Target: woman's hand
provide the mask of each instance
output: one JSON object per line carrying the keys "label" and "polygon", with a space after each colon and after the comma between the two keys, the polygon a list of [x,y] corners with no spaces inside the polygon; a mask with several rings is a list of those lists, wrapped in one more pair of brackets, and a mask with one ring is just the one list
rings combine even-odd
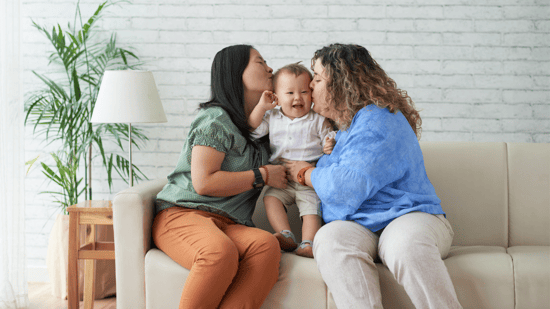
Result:
{"label": "woman's hand", "polygon": [[288,175],[287,178],[292,181],[298,182],[297,175],[300,170],[305,167],[313,167],[313,165],[307,162],[303,161],[298,161],[284,160],[284,165],[286,166]]}
{"label": "woman's hand", "polygon": [[281,189],[285,189],[287,186],[287,182],[288,182],[287,178],[286,167],[283,165],[265,165],[264,168],[266,168],[268,172],[269,178],[267,182],[266,181],[266,185],[277,188]]}

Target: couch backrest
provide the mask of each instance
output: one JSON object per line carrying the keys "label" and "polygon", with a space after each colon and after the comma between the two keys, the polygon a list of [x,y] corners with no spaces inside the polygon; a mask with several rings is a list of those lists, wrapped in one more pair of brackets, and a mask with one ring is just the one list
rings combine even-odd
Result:
{"label": "couch backrest", "polygon": [[508,143],[509,196],[509,246],[528,245],[550,245],[550,144],[536,143]]}
{"label": "couch backrest", "polygon": [[438,196],[442,201],[442,206],[455,232],[453,245],[492,245],[508,247],[508,201],[507,156],[505,143],[444,142],[421,142],[427,174],[435,189]]}
{"label": "couch backrest", "polygon": [[[550,245],[550,144],[535,144],[455,142],[421,142],[427,174],[442,202],[442,206],[455,232],[453,245],[488,245],[505,247],[520,245]],[[266,218],[264,206],[258,204],[253,219],[258,227],[273,232]],[[291,207],[288,214],[292,230],[300,240],[301,234],[301,224],[296,207]]]}

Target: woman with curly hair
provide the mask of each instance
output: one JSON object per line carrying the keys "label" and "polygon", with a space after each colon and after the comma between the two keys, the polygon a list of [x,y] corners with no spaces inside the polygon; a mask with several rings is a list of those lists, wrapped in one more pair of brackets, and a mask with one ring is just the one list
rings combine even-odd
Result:
{"label": "woman with curly hair", "polygon": [[442,259],[447,256],[452,242],[453,232],[434,189],[426,174],[423,157],[418,141],[421,128],[421,120],[412,100],[383,70],[364,47],[356,45],[333,44],[316,51],[312,60],[314,78],[311,84],[314,111],[334,121],[339,129],[332,153],[321,158],[315,167],[300,161],[288,161],[287,166],[290,179],[314,188],[320,199],[323,219],[327,224],[320,229],[314,239],[313,254],[323,278],[332,293],[338,308],[383,308],[378,273],[375,263],[378,259],[388,268],[405,290],[416,308],[461,308],[452,282]]}

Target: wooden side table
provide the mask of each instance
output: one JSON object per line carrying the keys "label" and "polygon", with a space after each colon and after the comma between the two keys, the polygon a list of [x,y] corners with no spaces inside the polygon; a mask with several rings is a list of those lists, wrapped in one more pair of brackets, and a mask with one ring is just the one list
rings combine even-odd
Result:
{"label": "wooden side table", "polygon": [[[113,220],[112,203],[109,201],[85,201],[68,207],[69,217],[68,288],[68,309],[79,309],[78,262],[79,259],[85,259],[84,304],[85,309],[92,309],[95,295],[94,287],[95,265],[95,260],[102,259],[115,259],[114,246],[114,242],[102,242],[96,241],[96,225],[113,225]],[[86,245],[80,246],[79,226],[85,224],[90,226],[86,230]]]}

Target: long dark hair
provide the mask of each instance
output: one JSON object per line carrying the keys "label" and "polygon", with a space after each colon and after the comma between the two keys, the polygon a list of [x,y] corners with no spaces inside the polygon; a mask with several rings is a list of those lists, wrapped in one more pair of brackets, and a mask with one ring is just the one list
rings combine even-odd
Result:
{"label": "long dark hair", "polygon": [[250,52],[253,46],[249,45],[232,45],[221,50],[215,55],[211,69],[211,95],[209,101],[199,104],[199,109],[217,106],[223,108],[229,115],[232,121],[237,127],[248,142],[253,142],[254,140],[251,136],[251,128],[247,121],[244,109],[244,86],[242,76],[249,62],[250,56]]}

